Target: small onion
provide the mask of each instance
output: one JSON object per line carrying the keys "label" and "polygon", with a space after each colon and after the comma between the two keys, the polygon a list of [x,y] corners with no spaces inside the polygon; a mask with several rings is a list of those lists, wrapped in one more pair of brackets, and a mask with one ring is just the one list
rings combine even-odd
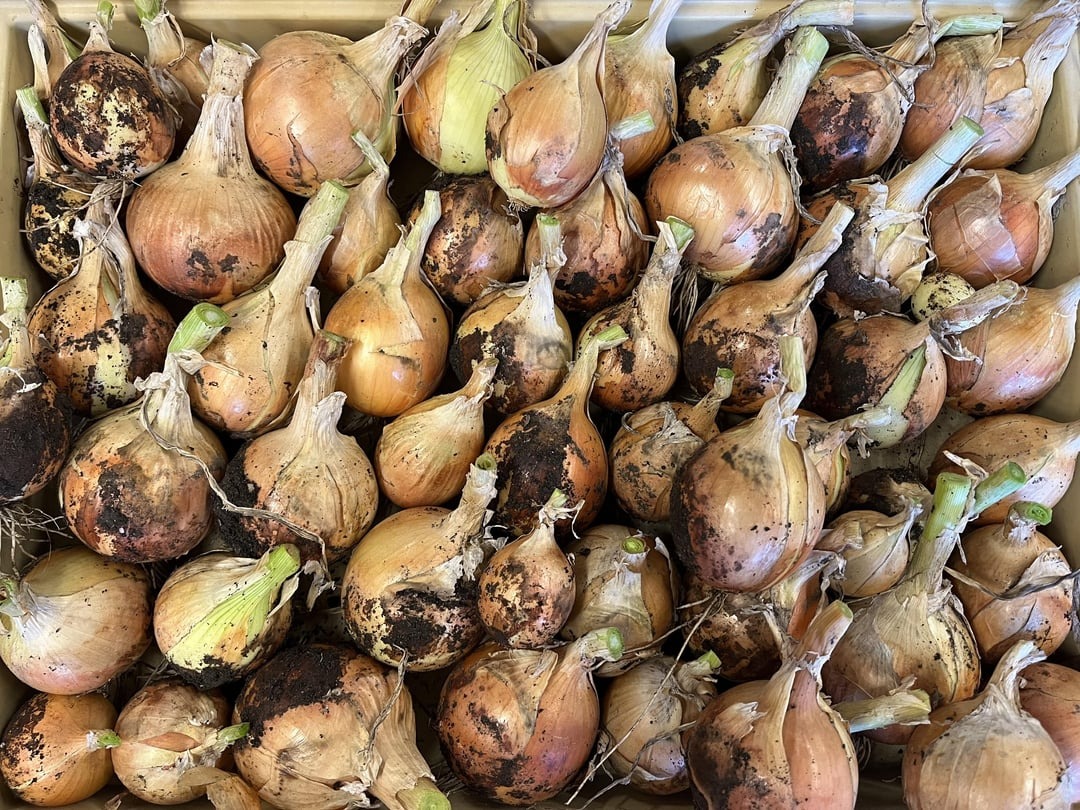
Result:
{"label": "small onion", "polygon": [[909,536],[923,508],[918,504],[912,504],[892,517],[870,510],[855,510],[844,512],[831,521],[825,528],[815,547],[820,550],[833,551],[841,555],[844,561],[843,569],[831,582],[847,599],[858,599],[882,593],[897,584],[907,568],[911,545]]}

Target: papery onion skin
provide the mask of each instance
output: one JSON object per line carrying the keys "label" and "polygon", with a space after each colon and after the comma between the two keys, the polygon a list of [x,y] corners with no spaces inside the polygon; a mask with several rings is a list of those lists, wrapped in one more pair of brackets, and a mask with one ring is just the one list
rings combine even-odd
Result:
{"label": "papery onion skin", "polygon": [[95,692],[69,696],[39,692],[18,707],[7,722],[0,740],[0,776],[17,799],[31,805],[51,807],[68,805],[88,799],[104,787],[113,776],[112,747],[119,742],[111,731],[117,719],[116,708],[102,695]]}
{"label": "papery onion skin", "polygon": [[1042,662],[1029,665],[1021,673],[1020,701],[1022,708],[1038,720],[1054,741],[1065,760],[1067,768],[1061,784],[1066,801],[1075,806],[1080,800],[1080,725],[1076,721],[1077,707],[1080,703],[1080,674],[1073,668],[1055,663]]}
{"label": "papery onion skin", "polygon": [[4,582],[5,597],[28,612],[22,615],[0,615],[0,658],[12,674],[33,688],[56,694],[79,694],[99,688],[139,659],[151,642],[151,582],[142,568],[102,557],[82,546],[58,549],[37,561],[17,584],[10,580]]}

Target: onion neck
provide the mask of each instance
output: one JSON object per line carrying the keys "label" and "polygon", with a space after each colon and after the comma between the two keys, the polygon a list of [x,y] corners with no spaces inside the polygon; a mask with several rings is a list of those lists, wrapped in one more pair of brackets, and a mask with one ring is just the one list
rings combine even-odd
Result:
{"label": "onion neck", "polygon": [[27,309],[29,298],[27,281],[23,278],[3,277],[0,281],[0,292],[4,309],[0,321],[8,331],[7,340],[0,355],[0,368],[19,370],[35,367],[27,323],[28,318]]}
{"label": "onion neck", "polygon": [[421,268],[421,262],[425,247],[432,231],[442,216],[440,200],[438,192],[429,190],[425,192],[423,205],[411,229],[388,254],[383,264],[369,275],[386,289],[402,289],[413,281],[424,283]]}
{"label": "onion neck", "polygon": [[920,157],[897,174],[888,183],[887,208],[893,212],[914,213],[921,210],[928,196],[938,183],[984,134],[982,127],[970,118],[962,117],[955,123]]}
{"label": "onion neck", "polygon": [[632,307],[640,314],[647,333],[656,334],[653,330],[670,329],[670,316],[672,287],[679,270],[683,252],[693,237],[693,229],[686,223],[674,217],[670,217],[659,225],[659,233],[652,257],[632,294],[633,302]]}
{"label": "onion neck", "polygon": [[488,508],[497,492],[497,472],[495,458],[489,454],[485,453],[476,459],[470,469],[457,507],[446,516],[442,522],[442,535],[451,539],[461,548],[482,535],[484,527],[490,515]]}
{"label": "onion neck", "polygon": [[196,166],[214,171],[218,177],[255,177],[246,138],[243,108],[243,90],[246,77],[258,55],[249,49],[218,39],[213,46],[214,57],[207,94],[198,121],[179,162],[187,166]]}
{"label": "onion neck", "polygon": [[344,46],[341,52],[358,73],[364,77],[374,93],[380,94],[392,81],[402,58],[414,44],[420,41],[427,33],[420,23],[406,16],[398,16],[389,18],[383,27],[360,40]]}
{"label": "onion neck", "polygon": [[395,795],[396,801],[401,810],[451,810],[452,805],[449,800],[439,789],[435,782],[429,777],[423,776],[416,779],[415,784],[411,787],[400,790]]}
{"label": "onion neck", "polygon": [[921,18],[885,52],[887,57],[903,65],[912,65],[899,73],[905,86],[910,88],[912,82],[926,67],[917,65],[929,53],[931,46],[946,36],[975,36],[995,33],[1001,29],[1004,21],[1000,14],[976,14],[960,15],[948,18],[939,23],[930,18]]}
{"label": "onion neck", "polygon": [[677,664],[673,675],[680,690],[687,694],[699,694],[701,683],[710,680],[713,674],[721,665],[720,659],[713,651],[709,650],[697,659]]}
{"label": "onion neck", "polygon": [[55,177],[63,173],[63,161],[49,129],[48,117],[40,100],[33,87],[23,87],[16,91],[17,100],[25,121],[27,135],[34,163],[34,182],[39,182],[44,179]]}
{"label": "onion neck", "polygon": [[793,300],[808,288],[816,275],[835,252],[840,248],[845,230],[854,216],[854,210],[838,201],[830,210],[825,219],[798,253],[788,268],[770,282],[773,289],[778,291],[775,297],[779,303]]}
{"label": "onion neck", "polygon": [[965,475],[945,472],[938,475],[934,493],[932,508],[911,558],[905,578],[898,587],[903,596],[918,594],[934,594],[940,590],[944,568],[955,547],[967,515],[968,500],[972,490],[972,480]]}
{"label": "onion neck", "polygon": [[561,226],[557,217],[547,213],[539,213],[536,218],[540,247],[540,259],[539,264],[545,272],[553,281],[566,263],[567,258],[562,246]]}
{"label": "onion neck", "polygon": [[841,600],[835,600],[818,613],[812,621],[794,651],[793,657],[800,667],[808,672],[820,682],[821,669],[831,656],[837,645],[850,626],[853,620],[853,614],[849,606]]}
{"label": "onion neck", "polygon": [[813,459],[821,459],[832,456],[854,436],[862,430],[886,426],[893,416],[893,410],[886,405],[879,405],[843,418],[829,422],[814,419],[811,437],[806,449]]}
{"label": "onion neck", "polygon": [[135,9],[141,26],[145,33],[148,45],[148,65],[165,68],[184,57],[186,52],[186,42],[183,34],[172,15],[165,10],[162,0],[134,0]]}
{"label": "onion neck", "polygon": [[624,649],[622,634],[616,627],[606,627],[589,631],[563,649],[559,659],[563,660],[577,663],[587,670],[600,663],[618,661],[622,656]]}
{"label": "onion neck", "polygon": [[1063,194],[1067,186],[1080,175],[1080,148],[1065,157],[1047,166],[1025,175],[1020,175],[1021,182],[1027,194],[1034,199],[1040,197],[1044,192],[1049,194],[1051,199],[1055,200]]}
{"label": "onion neck", "polygon": [[956,304],[934,313],[927,322],[931,333],[936,337],[958,334],[973,328],[995,315],[1001,310],[1021,301],[1026,290],[1015,282],[1006,280],[996,282],[986,286]]}
{"label": "onion neck", "polygon": [[717,416],[723,402],[729,398],[733,389],[734,371],[729,368],[719,368],[716,373],[713,386],[688,412],[683,421],[694,434],[700,437],[710,432],[715,425]]}
{"label": "onion neck", "polygon": [[801,338],[793,334],[785,334],[780,337],[780,368],[785,380],[785,392],[778,397],[780,410],[785,420],[791,419],[798,409],[807,391],[806,364],[805,352]]}
{"label": "onion neck", "polygon": [[308,409],[329,396],[336,390],[337,370],[350,346],[350,341],[346,338],[324,329],[320,329],[315,334],[309,353],[303,377],[298,385],[297,394],[298,407]]}
{"label": "onion neck", "polygon": [[94,751],[115,748],[122,744],[121,738],[115,731],[111,730],[92,730],[87,732],[86,737],[86,747],[87,751]]}
{"label": "onion neck", "polygon": [[613,325],[590,337],[584,344],[554,399],[573,398],[579,408],[584,409],[591,393],[596,373],[600,351],[612,348],[627,340],[627,333],[620,325]]}
{"label": "onion neck", "polygon": [[303,291],[312,283],[323,253],[340,219],[348,198],[348,190],[336,181],[325,181],[320,187],[316,195],[309,200],[302,210],[294,237],[285,246],[285,257],[267,288],[278,301],[304,301]]}
{"label": "onion neck", "polygon": [[112,26],[115,9],[112,3],[107,0],[99,0],[96,13],[94,18],[90,20],[88,37],[82,53],[99,52],[115,52],[109,40],[109,32]]}
{"label": "onion neck", "polygon": [[1000,538],[999,542],[1004,546],[1016,548],[1025,547],[1037,537],[1039,527],[1049,524],[1052,518],[1052,512],[1050,508],[1037,503],[1026,501],[1019,501],[1011,506],[1004,522],[1001,526]]}
{"label": "onion neck", "polygon": [[627,36],[609,41],[608,48],[614,46],[622,57],[653,64],[662,59],[670,59],[667,48],[667,37],[669,29],[682,3],[682,0],[653,0],[647,18],[641,26]]}
{"label": "onion neck", "polygon": [[885,728],[894,725],[911,725],[925,723],[932,708],[928,694],[922,689],[906,689],[890,694],[865,700],[834,703],[832,707],[842,718],[852,734]]}
{"label": "onion neck", "polygon": [[1049,0],[1035,12],[1025,18],[1003,38],[1001,57],[1022,57],[1029,71],[1054,71],[1058,64],[1055,60],[1043,58],[1046,51],[1065,47],[1072,38],[1080,21],[1080,5],[1074,0]]}
{"label": "onion neck", "polygon": [[173,355],[183,352],[202,352],[230,321],[229,315],[220,307],[207,302],[200,302],[194,306],[178,325],[168,346],[167,353]]}
{"label": "onion neck", "polygon": [[608,34],[622,19],[631,7],[631,0],[613,0],[606,8],[597,15],[589,31],[571,54],[561,63],[552,67],[558,70],[577,70],[588,76],[595,76],[602,81],[604,59]]}
{"label": "onion neck", "polygon": [[[388,184],[390,174],[388,165],[383,155],[365,135],[362,131],[356,131],[351,135],[351,139],[361,151],[371,169],[370,176],[374,176],[378,185],[377,192],[385,195]],[[362,185],[367,186],[366,178]]]}
{"label": "onion neck", "polygon": [[758,109],[749,122],[748,127],[775,126],[789,132],[802,103],[806,92],[815,77],[830,46],[826,38],[813,27],[803,27],[798,30],[793,37],[788,51],[770,88]]}
{"label": "onion neck", "polygon": [[454,396],[455,400],[465,399],[470,402],[479,404],[486,401],[492,392],[492,383],[499,364],[498,359],[491,356],[485,356],[479,363],[474,362],[471,374],[465,384]]}
{"label": "onion neck", "polygon": [[67,65],[79,56],[81,49],[65,31],[43,0],[26,0],[33,20],[49,50],[49,59],[48,74],[51,78],[50,84],[54,84],[56,79]]}

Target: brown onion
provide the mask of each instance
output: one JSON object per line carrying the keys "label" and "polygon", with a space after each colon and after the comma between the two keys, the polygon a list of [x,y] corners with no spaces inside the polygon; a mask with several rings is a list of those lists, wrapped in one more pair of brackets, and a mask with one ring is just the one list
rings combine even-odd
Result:
{"label": "brown onion", "polygon": [[844,561],[842,569],[832,580],[833,586],[849,599],[863,598],[882,593],[897,584],[907,569],[911,545],[910,535],[916,520],[922,513],[922,505],[913,503],[893,516],[870,510],[855,510],[844,512],[832,520],[825,528],[815,548],[840,554]]}
{"label": "brown onion", "polygon": [[1054,663],[1041,662],[1029,665],[1021,671],[1020,703],[1024,710],[1034,716],[1051,736],[1065,760],[1067,768],[1062,783],[1066,801],[1075,804],[1080,798],[1080,727],[1075,720],[1075,707],[1080,701],[1080,676],[1075,669]]}

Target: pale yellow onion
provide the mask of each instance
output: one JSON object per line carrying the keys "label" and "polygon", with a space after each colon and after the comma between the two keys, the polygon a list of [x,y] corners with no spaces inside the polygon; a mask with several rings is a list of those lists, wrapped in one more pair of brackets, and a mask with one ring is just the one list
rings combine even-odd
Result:
{"label": "pale yellow onion", "polygon": [[485,136],[488,114],[504,94],[534,71],[529,51],[535,50],[535,41],[526,26],[524,0],[480,0],[471,6],[462,20],[447,20],[409,76],[402,92],[403,122],[411,143],[418,153],[442,171],[451,174],[478,174],[486,171]]}
{"label": "pale yellow onion", "polygon": [[[252,437],[275,426],[288,416],[295,390],[303,374],[314,332],[306,305],[304,291],[309,287],[348,197],[345,189],[338,183],[328,181],[302,211],[295,236],[285,246],[285,258],[268,283],[226,303],[223,308],[231,318],[230,326],[202,353],[208,364],[193,375],[188,385],[193,411],[210,426],[240,437]],[[266,341],[267,335],[273,335],[273,342]]]}
{"label": "pale yellow onion", "polygon": [[443,376],[450,339],[449,325],[444,305],[424,279],[420,266],[426,242],[441,214],[438,192],[427,191],[423,213],[389,253],[381,266],[347,290],[326,315],[325,328],[350,339],[352,344],[339,369],[338,386],[346,395],[349,406],[371,416],[397,416],[431,395]]}
{"label": "pale yellow onion", "polygon": [[0,582],[0,659],[15,677],[35,689],[55,694],[79,694],[97,689],[137,661],[151,644],[151,585],[149,576],[139,566],[107,559],[82,546],[54,550],[36,561],[20,579],[5,576]]}
{"label": "pale yellow onion", "polygon": [[1074,720],[1074,707],[1080,699],[1080,674],[1074,668],[1054,663],[1043,662],[1030,665],[1021,671],[1020,699],[1022,708],[1038,719],[1043,728],[1048,732],[1066,761],[1067,769],[1063,782],[1066,799],[1074,805],[1080,800],[1080,728]]}
{"label": "pale yellow onion", "polygon": [[460,390],[430,398],[412,407],[384,427],[373,453],[374,468],[381,492],[394,503],[403,508],[426,505],[439,505],[458,495],[464,485],[470,466],[483,449],[486,436],[483,407],[491,394],[491,383],[499,361],[490,357],[474,365],[473,374]]}
{"label": "pale yellow onion", "polygon": [[833,519],[825,528],[815,547],[822,550],[838,552],[845,560],[842,570],[831,582],[846,598],[855,599],[871,596],[881,593],[897,584],[907,567],[911,542],[909,536],[923,508],[917,504],[912,504],[892,517],[870,510],[854,510],[845,512]]}
{"label": "pale yellow onion", "polygon": [[224,552],[210,552],[185,563],[171,573],[159,591],[154,607],[154,635],[161,653],[183,678],[201,688],[210,688],[243,677],[271,657],[284,640],[291,618],[290,598],[296,587],[296,576],[300,566],[300,557],[295,545],[275,546],[259,559],[236,557]]}
{"label": "pale yellow onion", "polygon": [[511,199],[522,205],[549,208],[568,203],[586,187],[600,167],[604,155],[608,125],[603,99],[604,81],[604,54],[607,34],[629,10],[630,0],[614,0],[596,19],[592,27],[572,54],[562,62],[530,74],[505,93],[487,116],[486,155],[489,173]]}
{"label": "pale yellow onion", "polygon": [[122,741],[113,729],[118,714],[107,698],[97,692],[68,696],[38,692],[16,708],[6,723],[0,742],[0,777],[17,800],[36,806],[57,807],[87,800],[104,787],[113,776],[112,751]]}

